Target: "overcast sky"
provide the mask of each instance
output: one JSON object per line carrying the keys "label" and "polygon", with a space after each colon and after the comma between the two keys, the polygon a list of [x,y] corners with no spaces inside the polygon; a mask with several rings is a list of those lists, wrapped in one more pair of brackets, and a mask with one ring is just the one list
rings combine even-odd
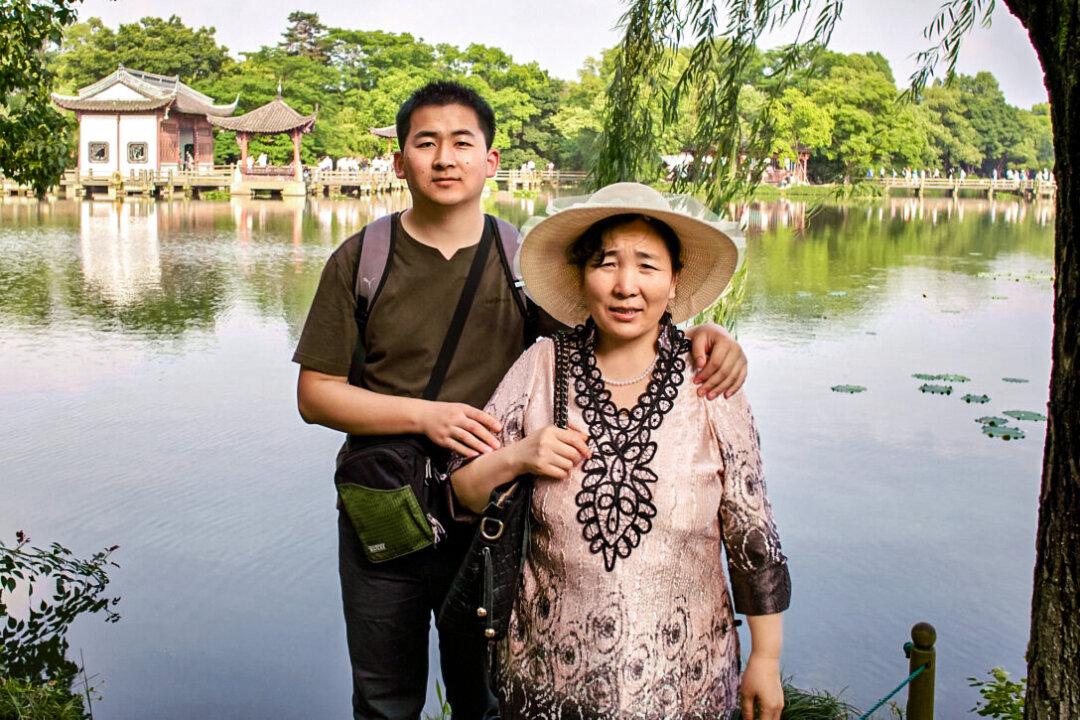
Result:
{"label": "overcast sky", "polygon": [[[410,33],[430,43],[448,42],[462,47],[473,42],[501,47],[520,62],[535,61],[558,77],[573,79],[585,58],[619,42],[618,21],[626,5],[620,0],[360,0],[172,0],[84,0],[79,13],[82,20],[96,15],[111,27],[149,15],[178,14],[187,25],[216,27],[218,41],[235,54],[278,42],[289,13],[297,8],[316,13],[329,26]],[[890,62],[898,82],[902,84],[914,68],[913,54],[924,46],[922,32],[942,0],[846,0],[843,18],[831,43],[832,49],[844,52],[880,51]],[[959,62],[960,72],[991,71],[998,79],[1009,103],[1026,108],[1047,98],[1036,56],[1020,24],[999,1],[989,30],[977,26],[965,40]]]}

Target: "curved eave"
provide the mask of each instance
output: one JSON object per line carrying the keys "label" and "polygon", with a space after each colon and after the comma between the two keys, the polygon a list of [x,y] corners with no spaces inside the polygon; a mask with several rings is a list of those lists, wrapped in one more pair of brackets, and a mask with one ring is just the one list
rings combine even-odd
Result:
{"label": "curved eave", "polygon": [[133,100],[104,100],[84,99],[77,97],[60,95],[53,93],[50,98],[56,105],[65,110],[89,112],[133,112],[159,109],[172,104],[176,97],[171,96]]}
{"label": "curved eave", "polygon": [[318,114],[313,114],[286,121],[277,121],[250,117],[255,111],[251,113],[236,117],[220,117],[208,116],[208,121],[213,125],[223,129],[252,134],[280,134],[299,130],[303,132],[310,132],[314,125]]}
{"label": "curved eave", "polygon": [[387,139],[397,139],[396,127],[392,125],[393,126],[389,126],[378,128],[369,128],[369,132],[375,136]]}

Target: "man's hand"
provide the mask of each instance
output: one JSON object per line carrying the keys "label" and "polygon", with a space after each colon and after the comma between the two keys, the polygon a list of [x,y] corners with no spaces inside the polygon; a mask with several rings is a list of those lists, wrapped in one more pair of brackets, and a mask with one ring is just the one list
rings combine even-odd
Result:
{"label": "man's hand", "polygon": [[754,710],[755,703],[760,711],[759,720],[779,720],[784,704],[784,698],[780,675],[778,659],[756,656],[751,651],[739,691],[742,719],[751,720],[755,717]]}
{"label": "man's hand", "polygon": [[507,447],[514,451],[514,463],[518,470],[517,474],[530,474],[562,480],[568,479],[574,467],[592,454],[587,444],[588,438],[585,434],[573,428],[564,429],[551,425],[530,434],[517,443]]}
{"label": "man's hand", "polygon": [[490,452],[501,446],[494,433],[501,431],[501,424],[489,414],[464,403],[455,403],[431,401],[426,402],[418,417],[421,430],[433,443],[469,458]]}
{"label": "man's hand", "polygon": [[747,359],[741,347],[723,327],[713,323],[692,328],[686,333],[692,342],[692,356],[696,372],[694,383],[700,385],[696,392],[712,401],[721,394],[729,398],[743,386],[747,372]]}

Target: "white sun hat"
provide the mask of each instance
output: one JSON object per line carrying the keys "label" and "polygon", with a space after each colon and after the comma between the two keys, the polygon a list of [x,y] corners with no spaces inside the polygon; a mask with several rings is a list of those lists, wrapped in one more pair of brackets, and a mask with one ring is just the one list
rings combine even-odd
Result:
{"label": "white sun hat", "polygon": [[592,225],[609,217],[623,214],[644,215],[665,222],[680,239],[683,268],[679,271],[675,297],[671,304],[672,320],[677,323],[685,322],[713,304],[727,286],[739,263],[743,242],[738,223],[721,221],[697,200],[689,195],[665,195],[645,184],[622,182],[607,186],[590,195],[555,199],[548,205],[548,215],[530,218],[522,228],[523,240],[517,258],[526,291],[532,299],[555,319],[569,327],[582,323],[588,315],[583,296],[580,269],[569,261],[566,250]]}

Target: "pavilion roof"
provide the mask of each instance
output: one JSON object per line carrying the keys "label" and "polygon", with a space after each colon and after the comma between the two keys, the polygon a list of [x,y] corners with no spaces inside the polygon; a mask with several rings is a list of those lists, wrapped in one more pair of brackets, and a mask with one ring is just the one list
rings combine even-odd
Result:
{"label": "pavilion roof", "polygon": [[395,125],[378,128],[369,128],[370,133],[379,137],[391,139],[396,139],[397,135]]}
{"label": "pavilion roof", "polygon": [[234,117],[209,117],[210,123],[224,129],[257,134],[274,134],[283,133],[298,129],[304,132],[310,132],[317,118],[317,112],[305,116],[301,115],[292,108],[278,95],[274,100],[245,114]]}
{"label": "pavilion roof", "polygon": [[[237,100],[229,104],[217,104],[208,96],[181,82],[177,76],[169,76],[128,69],[120,65],[116,71],[92,84],[80,89],[77,95],[52,94],[53,101],[62,108],[77,111],[91,111],[128,112],[149,110],[168,107],[177,112],[212,116],[226,116],[235,111]],[[121,85],[133,91],[140,98],[100,98],[99,95],[115,85]]]}

